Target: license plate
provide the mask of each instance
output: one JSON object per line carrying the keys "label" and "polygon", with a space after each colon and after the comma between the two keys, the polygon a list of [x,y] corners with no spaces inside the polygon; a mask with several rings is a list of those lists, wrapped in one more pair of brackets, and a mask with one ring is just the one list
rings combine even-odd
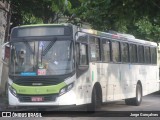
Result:
{"label": "license plate", "polygon": [[44,98],[42,97],[32,97],[31,100],[33,102],[40,102],[44,101]]}
{"label": "license plate", "polygon": [[46,75],[46,69],[38,69],[38,75]]}

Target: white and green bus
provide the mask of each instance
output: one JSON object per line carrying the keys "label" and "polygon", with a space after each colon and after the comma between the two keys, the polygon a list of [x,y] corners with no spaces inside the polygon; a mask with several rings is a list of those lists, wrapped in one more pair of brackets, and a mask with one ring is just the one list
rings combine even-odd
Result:
{"label": "white and green bus", "polygon": [[82,105],[86,104],[88,110],[95,110],[95,108],[103,103],[110,101],[115,101],[124,99],[126,104],[140,105],[143,96],[159,90],[159,71],[157,61],[157,43],[136,39],[132,36],[128,36],[124,34],[115,34],[97,31],[90,29],[85,29],[69,24],[43,24],[41,25],[28,25],[16,27],[12,29],[10,43],[10,60],[9,67],[8,90],[9,105],[14,106],[52,106],[75,105]]}

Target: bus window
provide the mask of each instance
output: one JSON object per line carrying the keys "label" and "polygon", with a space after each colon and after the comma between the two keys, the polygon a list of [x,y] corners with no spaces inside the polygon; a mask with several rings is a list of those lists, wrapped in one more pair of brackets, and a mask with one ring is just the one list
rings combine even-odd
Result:
{"label": "bus window", "polygon": [[121,43],[121,61],[124,62],[128,62],[129,61],[128,58],[129,58],[128,55],[129,57],[128,50],[128,44],[126,43]]}
{"label": "bus window", "polygon": [[76,43],[76,64],[79,65],[80,63],[80,43]]}
{"label": "bus window", "polygon": [[85,73],[88,68],[88,51],[87,53],[88,49],[88,45],[86,44],[80,43],[76,43],[76,54],[77,68],[76,72],[77,76],[77,79],[79,77],[84,73]]}
{"label": "bus window", "polygon": [[150,51],[151,49],[151,62],[152,64],[156,64],[157,62],[157,54],[156,50],[157,52],[156,48],[151,47]]}
{"label": "bus window", "polygon": [[89,39],[90,43],[90,55],[91,61],[100,61],[100,42],[98,38],[92,36],[91,35]]}
{"label": "bus window", "polygon": [[83,44],[80,44],[80,65],[87,65],[88,64],[87,57],[87,45]]}
{"label": "bus window", "polygon": [[78,32],[76,36],[78,40],[76,41],[83,43],[88,43],[88,35],[86,33]]}
{"label": "bus window", "polygon": [[138,47],[138,57],[139,63],[144,63],[144,47],[140,45]]}
{"label": "bus window", "polygon": [[113,62],[120,62],[120,51],[119,53],[120,49],[119,46],[119,42],[113,41],[112,42],[112,58]]}
{"label": "bus window", "polygon": [[111,53],[110,55],[111,51],[110,53],[111,49],[111,42],[110,41],[106,39],[102,39],[102,48],[103,52],[102,53],[103,60],[104,62],[108,62],[112,59],[110,59]]}
{"label": "bus window", "polygon": [[145,47],[145,63],[149,64],[151,62],[150,49],[149,47]]}
{"label": "bus window", "polygon": [[130,44],[129,48],[130,50],[130,62],[132,63],[136,63],[137,61],[137,46],[134,44]]}

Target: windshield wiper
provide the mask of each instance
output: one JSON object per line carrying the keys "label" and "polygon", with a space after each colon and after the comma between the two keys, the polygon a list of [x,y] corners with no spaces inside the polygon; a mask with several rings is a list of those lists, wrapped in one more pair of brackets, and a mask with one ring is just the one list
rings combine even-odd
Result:
{"label": "windshield wiper", "polygon": [[48,46],[43,50],[42,55],[43,56],[45,56],[47,53],[51,48],[53,46],[57,39],[55,38],[54,40],[50,42]]}

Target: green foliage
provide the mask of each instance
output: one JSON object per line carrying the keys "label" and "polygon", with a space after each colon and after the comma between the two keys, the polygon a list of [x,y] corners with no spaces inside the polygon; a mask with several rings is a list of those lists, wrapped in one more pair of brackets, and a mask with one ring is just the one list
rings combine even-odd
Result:
{"label": "green foliage", "polygon": [[27,13],[25,13],[22,17],[23,21],[22,22],[23,26],[25,24],[38,24],[43,23],[43,20],[40,18],[36,18],[33,14]]}
{"label": "green foliage", "polygon": [[45,23],[53,23],[57,22],[60,17],[64,16],[68,16],[68,21],[76,25],[85,23],[89,23],[93,29],[95,29],[103,31],[112,30],[133,35],[140,39],[146,39],[152,41],[160,41],[160,14],[159,16],[160,10],[160,1],[158,0],[103,0],[10,0],[11,2],[12,13],[12,17],[11,21],[13,22],[13,26],[24,24]]}
{"label": "green foliage", "polygon": [[160,26],[152,23],[148,18],[149,17],[143,17],[142,19],[138,20],[135,24],[136,27],[137,25],[137,34],[135,34],[141,38],[144,38],[150,41],[158,41],[156,42],[160,41]]}
{"label": "green foliage", "polygon": [[42,23],[52,23],[57,22],[57,21],[60,17],[60,16],[65,14],[65,12],[68,12],[69,14],[71,7],[71,3],[69,1],[65,0],[10,0],[11,4],[12,14],[11,22],[13,22],[13,26],[15,26],[23,24],[27,24]]}
{"label": "green foliage", "polygon": [[[137,31],[138,33],[137,34],[141,37],[146,37],[147,39],[151,39],[151,36],[150,35],[152,32],[153,27],[151,22],[149,21],[148,17],[145,17],[139,20],[135,23],[135,26],[137,26]],[[141,34],[138,34],[139,33]]]}
{"label": "green foliage", "polygon": [[78,16],[80,17],[81,21],[84,21],[90,23],[93,28],[96,29],[104,31],[110,30],[114,30],[123,33],[132,34],[137,37],[141,39],[146,39],[152,41],[160,41],[160,27],[159,22],[160,24],[160,14],[159,16],[160,10],[160,1],[158,0],[138,0],[140,1],[132,0],[78,0],[81,2],[81,6],[75,11]]}

